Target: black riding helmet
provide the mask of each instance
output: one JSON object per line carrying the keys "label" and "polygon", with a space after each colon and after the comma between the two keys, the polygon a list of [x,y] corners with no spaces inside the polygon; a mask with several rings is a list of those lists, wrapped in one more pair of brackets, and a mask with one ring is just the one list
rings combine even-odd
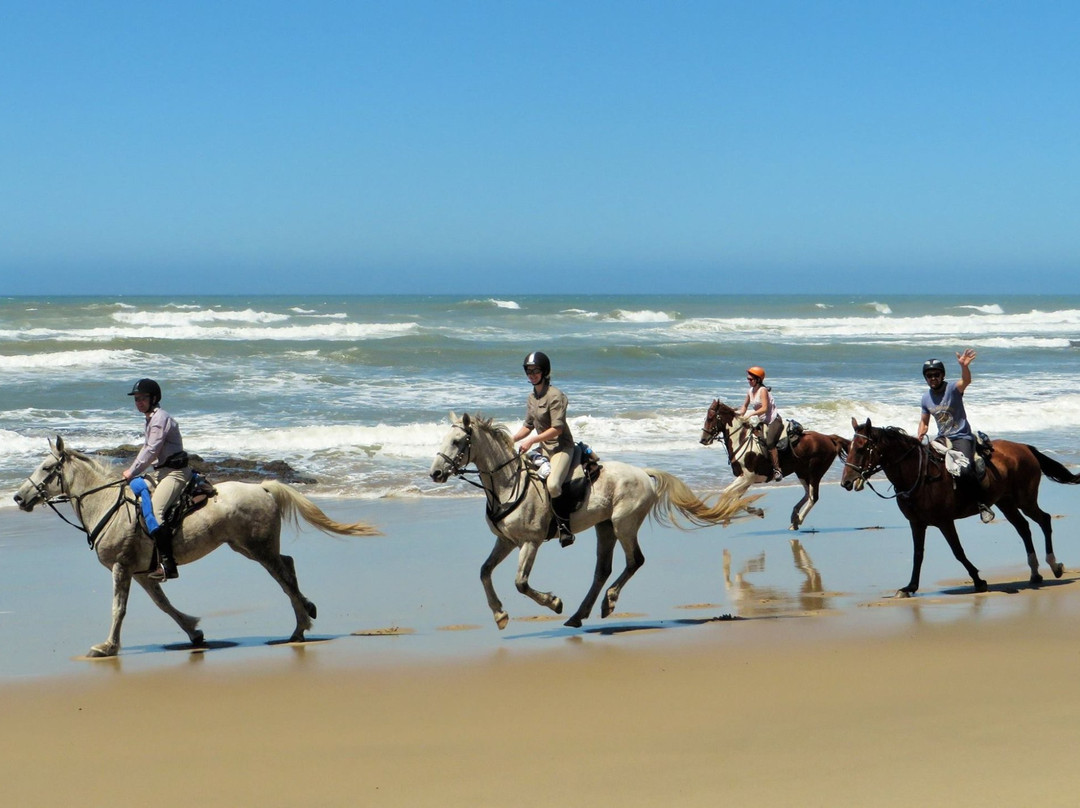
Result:
{"label": "black riding helmet", "polygon": [[923,363],[922,372],[925,378],[928,372],[935,371],[939,371],[944,378],[945,374],[945,367],[942,361],[938,359],[930,359]]}
{"label": "black riding helmet", "polygon": [[528,354],[523,363],[523,369],[526,369],[530,366],[540,367],[543,378],[549,379],[551,371],[551,364],[547,355],[539,351]]}
{"label": "black riding helmet", "polygon": [[128,395],[133,396],[138,394],[150,396],[152,403],[156,406],[160,401],[162,396],[162,392],[159,384],[153,380],[148,378],[144,378],[137,381]]}

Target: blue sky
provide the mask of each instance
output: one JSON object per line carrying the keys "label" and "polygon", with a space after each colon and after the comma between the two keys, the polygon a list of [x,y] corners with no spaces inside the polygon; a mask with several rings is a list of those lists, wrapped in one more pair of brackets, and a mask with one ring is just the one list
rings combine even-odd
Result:
{"label": "blue sky", "polygon": [[1080,5],[1066,2],[659,2],[560,0],[469,2],[146,2],[0,1],[0,294],[247,293],[934,292],[1076,292],[1080,245]]}

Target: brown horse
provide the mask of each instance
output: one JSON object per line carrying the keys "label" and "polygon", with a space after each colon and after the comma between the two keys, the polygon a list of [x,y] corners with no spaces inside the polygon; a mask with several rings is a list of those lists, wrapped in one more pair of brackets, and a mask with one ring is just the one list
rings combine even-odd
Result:
{"label": "brown horse", "polygon": [[[700,441],[704,445],[709,445],[722,434],[735,481],[724,489],[724,493],[739,496],[752,485],[769,480],[772,475],[772,462],[745,420],[738,417],[734,409],[717,399],[713,401],[707,413]],[[849,442],[843,437],[805,430],[794,447],[779,452],[781,473],[785,476],[794,473],[803,486],[804,495],[792,509],[790,530],[798,530],[819,498],[819,483],[840,452],[847,452]],[[763,516],[759,508],[747,508],[748,512]]]}
{"label": "brown horse", "polygon": [[[896,503],[910,524],[914,546],[913,570],[910,582],[896,594],[907,598],[918,590],[927,526],[936,526],[945,537],[953,553],[970,575],[977,593],[987,591],[987,585],[966,556],[959,540],[954,521],[979,513],[978,504],[970,492],[957,489],[938,452],[896,427],[873,427],[869,419],[861,425],[853,418],[854,434],[840,484],[847,490],[861,490],[873,474],[883,471],[895,491]],[[1039,524],[1045,538],[1046,560],[1055,577],[1062,577],[1064,566],[1055,559],[1052,543],[1051,517],[1038,506],[1037,498],[1042,473],[1057,483],[1079,484],[1080,478],[1032,446],[996,439],[992,445],[992,453],[986,461],[986,472],[981,494],[984,503],[996,505],[1021,536],[1027,552],[1032,584],[1042,583],[1030,527],[1024,515]]]}

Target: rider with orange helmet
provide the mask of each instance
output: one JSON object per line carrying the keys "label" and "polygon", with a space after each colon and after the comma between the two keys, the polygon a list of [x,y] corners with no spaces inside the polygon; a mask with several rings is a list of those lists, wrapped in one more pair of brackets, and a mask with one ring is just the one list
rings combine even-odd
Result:
{"label": "rider with orange helmet", "polygon": [[771,389],[763,384],[766,374],[765,369],[757,365],[747,369],[747,378],[750,388],[742,407],[736,411],[737,415],[750,421],[751,426],[764,425],[763,438],[773,464],[773,481],[779,481],[783,479],[778,453],[777,444],[783,429],[783,422],[778,413]]}

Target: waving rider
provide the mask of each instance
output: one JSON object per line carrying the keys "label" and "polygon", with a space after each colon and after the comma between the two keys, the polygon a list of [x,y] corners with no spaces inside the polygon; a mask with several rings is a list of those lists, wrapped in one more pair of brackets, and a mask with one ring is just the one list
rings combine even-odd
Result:
{"label": "waving rider", "polygon": [[[924,392],[921,402],[921,417],[916,436],[921,440],[927,435],[931,416],[935,420],[938,430],[936,440],[964,454],[969,462],[961,477],[971,489],[973,498],[980,500],[981,489],[976,476],[974,460],[974,435],[967,418],[963,394],[972,381],[970,366],[976,356],[976,352],[969,348],[956,355],[961,371],[961,378],[957,381],[945,382],[945,365],[938,359],[927,360],[923,366],[923,375],[929,389]],[[985,503],[979,501],[980,517],[985,522],[993,521],[994,515]]]}

